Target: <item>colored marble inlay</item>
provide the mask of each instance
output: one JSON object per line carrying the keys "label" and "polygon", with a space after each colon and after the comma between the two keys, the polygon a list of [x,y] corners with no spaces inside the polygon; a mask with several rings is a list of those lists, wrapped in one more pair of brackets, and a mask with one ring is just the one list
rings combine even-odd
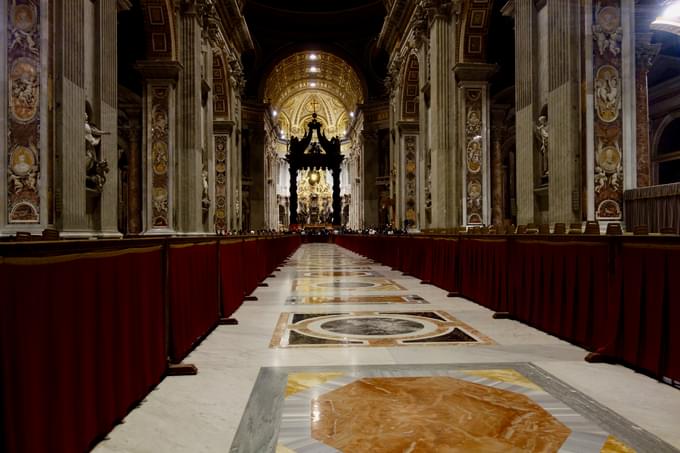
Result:
{"label": "colored marble inlay", "polygon": [[280,317],[269,347],[283,347],[364,346],[383,347],[417,345],[493,344],[493,340],[460,321],[447,312],[439,311],[411,312],[370,312],[333,313],[283,313]]}
{"label": "colored marble inlay", "polygon": [[304,278],[333,277],[383,277],[380,273],[374,271],[368,270],[356,270],[324,271],[318,270],[320,271],[298,271],[298,276]]}
{"label": "colored marble inlay", "polygon": [[466,192],[466,221],[468,225],[478,225],[483,223],[483,181],[486,146],[483,136],[484,124],[482,104],[483,91],[479,88],[465,88],[465,112],[466,117],[465,128],[466,158],[466,178],[465,182]]}
{"label": "colored marble inlay", "polygon": [[225,230],[227,227],[226,223],[227,217],[227,146],[228,136],[224,135],[215,135],[215,206],[214,221],[216,230]]}
{"label": "colored marble inlay", "polygon": [[6,145],[4,157],[7,165],[7,205],[8,223],[13,224],[40,223],[40,180],[41,168],[40,155],[41,133],[41,43],[40,2],[33,0],[14,0],[8,6],[7,26],[8,36],[6,73],[8,82],[7,127]]}
{"label": "colored marble inlay", "polygon": [[401,291],[406,289],[391,280],[383,278],[356,278],[352,279],[338,278],[301,278],[293,280],[292,291],[313,293],[324,292],[345,291],[363,290],[368,291]]}
{"label": "colored marble inlay", "polygon": [[365,296],[337,296],[333,297],[325,296],[306,296],[300,297],[292,296],[287,298],[286,305],[318,305],[341,304],[430,304],[426,300],[421,297],[416,295],[398,296],[373,296],[367,295]]}
{"label": "colored marble inlay", "polygon": [[371,445],[371,451],[380,452],[488,451],[507,452],[544,452],[557,451],[571,433],[570,429],[525,395],[449,377],[413,377],[381,378],[361,378],[312,400],[312,438],[341,451],[366,451],[366,446]]}
{"label": "colored marble inlay", "polygon": [[593,22],[592,27],[594,43],[593,50],[594,127],[595,150],[594,163],[594,193],[596,218],[604,220],[617,220],[622,218],[624,161],[623,152],[622,86],[622,30],[620,0],[598,0],[593,2]]}
{"label": "colored marble inlay", "polygon": [[[632,453],[636,451],[674,451],[671,447],[531,364],[464,364],[456,365],[325,367],[303,368],[265,368],[253,390],[253,395],[279,388],[284,397],[271,403],[272,407],[249,404],[231,450],[240,453],[246,443],[253,452],[252,436],[244,422],[261,414],[272,420],[272,426],[259,426],[264,430],[276,429],[277,436],[262,438],[278,452],[329,452],[336,451],[381,453],[396,452],[531,452]],[[251,437],[244,443],[243,435]]]}
{"label": "colored marble inlay", "polygon": [[151,96],[151,153],[152,185],[151,190],[152,222],[153,228],[166,228],[170,226],[169,219],[169,173],[170,159],[169,114],[169,88],[165,86],[151,86]]}

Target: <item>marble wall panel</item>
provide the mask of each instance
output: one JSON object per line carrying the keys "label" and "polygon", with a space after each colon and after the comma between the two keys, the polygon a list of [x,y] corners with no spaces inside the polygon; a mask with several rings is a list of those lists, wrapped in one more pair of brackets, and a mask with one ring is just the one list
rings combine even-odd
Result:
{"label": "marble wall panel", "polygon": [[483,91],[479,88],[464,88],[465,116],[464,142],[465,146],[465,185],[466,215],[465,222],[469,225],[479,225],[484,224],[483,201],[484,186],[483,175],[486,170],[485,165],[484,153],[486,148],[483,136],[483,114],[482,107]]}
{"label": "marble wall panel", "polygon": [[8,37],[6,54],[7,60],[6,70],[8,96],[7,111],[7,129],[5,161],[7,165],[7,216],[9,224],[32,224],[40,222],[41,127],[45,127],[41,123],[41,22],[40,13],[41,5],[38,0],[15,0],[8,5],[6,21]]}
{"label": "marble wall panel", "polygon": [[169,102],[170,90],[167,86],[157,85],[151,85],[150,89],[151,95],[151,170],[152,174],[151,187],[152,228],[170,228],[169,213],[169,183],[170,161],[170,143],[169,128],[170,120]]}
{"label": "marble wall panel", "polygon": [[594,44],[593,49],[594,131],[594,191],[596,220],[620,220],[622,216],[622,202],[624,183],[622,97],[622,35],[621,4],[620,0],[598,0],[593,2],[593,22],[592,27]]}

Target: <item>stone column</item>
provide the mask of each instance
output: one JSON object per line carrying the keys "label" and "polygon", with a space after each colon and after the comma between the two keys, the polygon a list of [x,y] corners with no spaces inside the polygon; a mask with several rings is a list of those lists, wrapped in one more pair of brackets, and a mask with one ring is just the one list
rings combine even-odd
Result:
{"label": "stone column", "polygon": [[636,43],[636,89],[636,141],[637,175],[637,187],[645,187],[651,185],[650,160],[651,147],[650,139],[648,84],[647,76],[661,47],[661,43],[655,44],[651,44],[651,33],[645,34],[638,34],[638,40]]}
{"label": "stone column", "polygon": [[378,160],[379,156],[377,131],[373,130],[364,130],[361,132],[362,142],[362,152],[360,162],[359,175],[362,175],[361,185],[362,189],[363,211],[362,209],[361,216],[365,225],[374,226],[378,224],[378,197],[376,183],[376,179],[378,176]]}
{"label": "stone column", "polygon": [[492,224],[498,225],[503,223],[505,210],[504,201],[503,165],[502,146],[505,135],[505,126],[502,124],[505,117],[505,109],[493,111],[492,130],[491,139],[492,143],[491,162],[491,166],[492,217]]}
{"label": "stone column", "polygon": [[538,101],[537,48],[537,13],[534,4],[534,0],[516,0],[508,2],[502,14],[514,17],[515,29],[515,77],[516,119],[517,169],[517,223],[522,224],[533,223],[535,215],[535,196],[534,191],[536,182],[535,171],[537,156],[535,150],[534,125],[538,111],[537,105]]}
{"label": "stone column", "polygon": [[581,181],[580,174],[581,170],[580,99],[580,19],[582,11],[579,3],[568,0],[554,0],[548,3],[548,44],[549,48],[548,83],[548,120],[549,142],[547,155],[549,186],[548,192],[549,206],[549,221],[553,223],[558,222],[569,223],[581,220],[581,206],[580,197]]}
{"label": "stone column", "polygon": [[450,132],[453,122],[451,116],[451,90],[450,85],[452,80],[450,70],[452,66],[450,46],[455,46],[456,42],[451,42],[451,19],[450,4],[439,4],[427,11],[431,18],[430,36],[431,125],[432,191],[432,226],[436,228],[444,228],[454,226],[457,222],[458,215],[455,211],[456,200],[460,191],[455,182],[460,180],[455,170],[453,150],[450,137]]}
{"label": "stone column", "polygon": [[182,68],[180,63],[169,60],[155,60],[138,63],[137,68],[145,79],[143,106],[145,170],[144,214],[145,212],[144,230],[145,234],[171,234],[175,232],[176,222],[174,217],[175,207],[174,187],[176,183],[175,167],[177,134],[176,125],[176,84]]}
{"label": "stone column", "polygon": [[475,63],[457,64],[454,69],[460,92],[459,116],[461,120],[460,138],[463,145],[461,149],[462,155],[459,159],[465,163],[461,177],[462,185],[461,190],[464,195],[463,210],[463,225],[482,225],[489,224],[491,220],[490,209],[490,194],[489,121],[488,79],[494,74],[497,69],[495,65]]}
{"label": "stone column", "polygon": [[86,214],[85,157],[85,111],[86,93],[85,89],[84,8],[84,0],[63,0],[55,4],[55,24],[57,43],[54,48],[59,50],[55,57],[55,96],[60,102],[55,111],[56,121],[60,126],[57,132],[55,156],[55,202],[57,225],[63,236],[81,236],[88,235],[88,224]]}
{"label": "stone column", "polygon": [[143,173],[142,166],[143,159],[141,154],[142,146],[142,129],[138,117],[142,112],[129,112],[135,116],[129,118],[130,123],[129,136],[128,177],[128,201],[127,205],[128,211],[128,232],[135,235],[141,233],[143,228],[142,211],[143,202],[142,191],[142,177]]}
{"label": "stone column", "polygon": [[401,177],[401,189],[398,195],[402,222],[405,219],[409,224],[409,228],[419,228],[419,213],[421,209],[419,193],[419,185],[418,171],[419,153],[420,147],[419,124],[411,121],[403,121],[398,124],[400,132],[400,168],[398,173]]}
{"label": "stone column", "polygon": [[201,30],[198,7],[196,0],[183,0],[179,17],[179,54],[183,69],[180,78],[178,121],[178,129],[179,145],[177,151],[177,184],[175,189],[177,216],[177,226],[180,231],[188,234],[200,232],[202,228],[202,180],[201,123]]}
{"label": "stone column", "polygon": [[233,151],[231,148],[230,138],[234,128],[234,121],[213,121],[213,141],[215,149],[215,206],[213,223],[215,231],[224,231],[230,229],[229,220],[232,208],[229,202],[230,198],[230,188],[228,179],[229,171],[230,155]]}

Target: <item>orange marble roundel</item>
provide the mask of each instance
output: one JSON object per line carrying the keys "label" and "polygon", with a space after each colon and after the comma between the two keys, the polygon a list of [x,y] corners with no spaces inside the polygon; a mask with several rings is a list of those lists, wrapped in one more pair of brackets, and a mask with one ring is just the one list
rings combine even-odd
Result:
{"label": "orange marble roundel", "polygon": [[384,452],[437,453],[472,452],[557,452],[572,431],[526,396],[449,377],[400,377],[396,378],[364,378],[322,395],[312,401],[312,438],[344,452]]}

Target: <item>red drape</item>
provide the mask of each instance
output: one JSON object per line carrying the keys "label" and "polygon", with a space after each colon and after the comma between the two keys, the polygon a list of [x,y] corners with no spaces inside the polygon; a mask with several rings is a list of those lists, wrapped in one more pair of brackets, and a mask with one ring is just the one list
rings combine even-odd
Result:
{"label": "red drape", "polygon": [[2,362],[1,387],[4,437],[3,451],[14,452],[86,452],[97,439],[105,435],[160,380],[165,368],[161,251],[159,247],[144,249],[61,257],[0,259],[0,286],[3,290],[0,306],[0,355]]}
{"label": "red drape", "polygon": [[179,362],[186,356],[200,338],[204,336],[217,323],[219,316],[218,287],[217,278],[218,266],[216,241],[207,243],[183,245],[171,245],[169,249],[170,328],[170,335],[169,354],[173,362]]}

